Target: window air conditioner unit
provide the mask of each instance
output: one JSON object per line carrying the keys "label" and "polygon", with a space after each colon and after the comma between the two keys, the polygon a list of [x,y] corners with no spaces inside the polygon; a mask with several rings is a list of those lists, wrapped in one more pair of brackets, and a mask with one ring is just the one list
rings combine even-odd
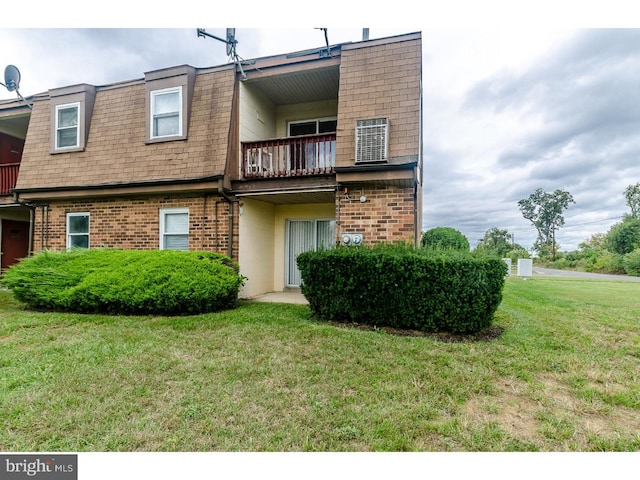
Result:
{"label": "window air conditioner unit", "polygon": [[356,120],[356,142],[355,163],[387,162],[388,138],[388,127],[389,125],[388,118],[377,118],[373,119]]}

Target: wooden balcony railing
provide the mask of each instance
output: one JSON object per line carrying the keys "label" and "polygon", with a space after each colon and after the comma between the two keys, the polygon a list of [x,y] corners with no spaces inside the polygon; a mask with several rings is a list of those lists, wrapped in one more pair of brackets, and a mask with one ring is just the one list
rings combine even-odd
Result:
{"label": "wooden balcony railing", "polygon": [[335,162],[336,133],[299,136],[242,143],[242,160],[241,173],[243,178],[263,178],[325,174],[334,172]]}
{"label": "wooden balcony railing", "polygon": [[12,189],[15,188],[19,171],[20,163],[9,163],[7,164],[0,164],[0,195],[6,195],[10,194]]}

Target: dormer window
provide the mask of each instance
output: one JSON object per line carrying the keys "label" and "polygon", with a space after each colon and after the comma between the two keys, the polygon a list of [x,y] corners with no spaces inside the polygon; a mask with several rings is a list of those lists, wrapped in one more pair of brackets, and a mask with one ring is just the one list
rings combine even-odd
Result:
{"label": "dormer window", "polygon": [[182,87],[175,87],[151,92],[151,127],[150,138],[156,138],[176,136],[182,136]]}
{"label": "dormer window", "polygon": [[50,148],[51,154],[83,151],[86,147],[95,99],[95,87],[86,83],[72,86],[55,89],[49,91],[51,101]]}
{"label": "dormer window", "polygon": [[173,141],[186,140],[188,136],[188,128],[196,74],[195,68],[186,65],[145,73],[146,95],[146,144]]}
{"label": "dormer window", "polygon": [[67,104],[56,106],[55,143],[55,149],[58,150],[68,148],[77,148],[79,145],[79,129],[80,123],[79,119],[80,103]]}

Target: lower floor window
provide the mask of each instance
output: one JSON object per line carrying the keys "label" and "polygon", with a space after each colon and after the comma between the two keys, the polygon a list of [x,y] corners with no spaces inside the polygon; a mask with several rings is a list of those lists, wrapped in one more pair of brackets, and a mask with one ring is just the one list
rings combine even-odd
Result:
{"label": "lower floor window", "polygon": [[89,213],[83,212],[67,213],[67,249],[76,248],[89,248]]}
{"label": "lower floor window", "polygon": [[174,208],[170,209],[160,209],[160,249],[185,250],[189,250],[189,212],[187,208]]}

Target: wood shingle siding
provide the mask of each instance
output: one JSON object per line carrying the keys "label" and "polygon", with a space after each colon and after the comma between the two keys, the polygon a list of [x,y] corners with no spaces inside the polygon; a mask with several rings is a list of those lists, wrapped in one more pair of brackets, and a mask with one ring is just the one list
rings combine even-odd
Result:
{"label": "wood shingle siding", "polygon": [[49,101],[35,102],[26,141],[17,190],[79,187],[201,178],[224,174],[227,154],[233,92],[234,74],[232,68],[219,71],[199,74],[196,80],[189,129],[189,139],[145,144],[146,92],[144,83],[111,87],[97,90],[95,104],[85,151],[51,154],[48,147],[51,133]]}

